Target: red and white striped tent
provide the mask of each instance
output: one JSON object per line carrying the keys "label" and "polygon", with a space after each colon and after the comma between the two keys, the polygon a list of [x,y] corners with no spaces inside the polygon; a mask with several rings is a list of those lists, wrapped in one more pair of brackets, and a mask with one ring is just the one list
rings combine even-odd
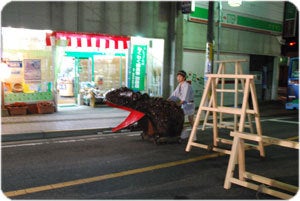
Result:
{"label": "red and white striped tent", "polygon": [[123,36],[117,36],[101,34],[91,33],[70,32],[60,31],[54,31],[54,32],[46,34],[46,45],[49,46],[53,46],[58,44],[58,41],[66,41],[65,45],[72,47],[91,47],[105,49],[118,49],[116,50],[128,49],[130,38],[131,37]]}

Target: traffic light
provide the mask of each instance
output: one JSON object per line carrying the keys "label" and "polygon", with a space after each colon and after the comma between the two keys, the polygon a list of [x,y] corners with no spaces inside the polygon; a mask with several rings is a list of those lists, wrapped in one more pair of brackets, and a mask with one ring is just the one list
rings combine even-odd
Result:
{"label": "traffic light", "polygon": [[186,14],[191,13],[192,9],[192,2],[190,1],[182,1],[181,4],[181,10],[183,14]]}
{"label": "traffic light", "polygon": [[295,37],[290,37],[285,39],[285,43],[281,46],[281,54],[284,56],[291,56],[298,55],[299,51],[298,50],[299,47],[298,43],[298,39]]}
{"label": "traffic light", "polygon": [[291,47],[295,47],[297,43],[294,41],[290,41],[292,42],[289,42],[288,46]]}
{"label": "traffic light", "polygon": [[285,2],[284,5],[284,14],[283,27],[282,38],[284,42],[281,46],[281,52],[282,56],[291,57],[298,56],[299,52],[298,50],[299,46],[298,44],[299,42],[298,38],[299,36],[299,28],[298,24],[299,20],[299,14],[297,9],[295,5],[289,2]]}

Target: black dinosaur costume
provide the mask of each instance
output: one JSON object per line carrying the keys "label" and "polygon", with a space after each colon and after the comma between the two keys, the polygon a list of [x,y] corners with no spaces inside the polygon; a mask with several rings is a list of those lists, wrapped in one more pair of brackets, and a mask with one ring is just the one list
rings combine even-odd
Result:
{"label": "black dinosaur costume", "polygon": [[162,98],[156,97],[150,97],[147,93],[142,94],[139,92],[135,92],[127,87],[123,87],[109,92],[105,95],[107,101],[116,105],[124,106],[143,113],[146,114],[137,122],[139,127],[143,130],[143,135],[152,137],[156,140],[166,137],[179,137],[183,128],[184,120],[184,114],[182,109],[175,102],[166,100]]}

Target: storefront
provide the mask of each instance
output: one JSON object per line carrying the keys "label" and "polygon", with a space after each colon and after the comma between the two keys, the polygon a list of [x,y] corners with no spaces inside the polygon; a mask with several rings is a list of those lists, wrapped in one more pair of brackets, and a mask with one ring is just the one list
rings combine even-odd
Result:
{"label": "storefront", "polygon": [[8,28],[2,28],[3,47],[3,58],[11,70],[11,74],[9,78],[4,81],[4,101],[6,105],[18,102],[35,103],[41,101],[51,101],[56,106],[88,105],[93,106],[98,104],[102,104],[105,93],[113,89],[125,86],[139,91],[148,93],[152,96],[162,96],[162,81],[164,46],[164,41],[161,39],[151,39],[138,37],[116,36],[100,34],[56,31],[49,31]]}
{"label": "storefront", "polygon": [[128,50],[130,39],[130,37],[122,36],[115,36],[99,34],[67,32],[55,31],[46,35],[46,45],[52,47],[55,76],[56,83],[55,84],[57,104],[60,105],[73,105],[84,104],[88,105],[98,103],[100,104],[103,99],[106,92],[114,88],[118,88],[126,85],[126,73],[128,57]]}

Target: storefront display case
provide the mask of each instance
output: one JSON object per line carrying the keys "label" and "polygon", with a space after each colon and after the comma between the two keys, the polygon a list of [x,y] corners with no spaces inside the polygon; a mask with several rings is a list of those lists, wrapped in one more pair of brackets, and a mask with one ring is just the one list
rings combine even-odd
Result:
{"label": "storefront display case", "polygon": [[[10,115],[17,115],[34,114],[38,113],[37,108],[37,103],[43,101],[50,101],[53,105],[55,102],[53,91],[53,84],[52,53],[52,49],[45,45],[45,36],[47,31],[41,30],[36,30],[2,27],[2,35],[5,40],[3,40],[3,50],[2,59],[7,65],[11,72],[10,76],[3,82],[4,101],[4,106],[10,110]],[[15,107],[21,104],[26,104],[21,113],[21,107]]]}

